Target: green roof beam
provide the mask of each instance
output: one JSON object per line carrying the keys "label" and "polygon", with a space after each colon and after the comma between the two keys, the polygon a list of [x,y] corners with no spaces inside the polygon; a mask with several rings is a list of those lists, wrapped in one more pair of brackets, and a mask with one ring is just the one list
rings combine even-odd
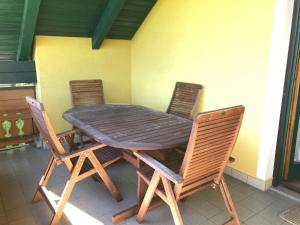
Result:
{"label": "green roof beam", "polygon": [[33,44],[34,35],[36,27],[39,12],[41,0],[25,0],[24,10],[23,15],[21,29],[20,33],[16,60],[19,61],[27,60],[31,59],[32,48]]}
{"label": "green roof beam", "polygon": [[109,33],[114,22],[117,17],[122,9],[126,1],[127,0],[109,0],[105,9],[96,27],[92,37],[92,48],[95,49],[99,49],[103,41]]}

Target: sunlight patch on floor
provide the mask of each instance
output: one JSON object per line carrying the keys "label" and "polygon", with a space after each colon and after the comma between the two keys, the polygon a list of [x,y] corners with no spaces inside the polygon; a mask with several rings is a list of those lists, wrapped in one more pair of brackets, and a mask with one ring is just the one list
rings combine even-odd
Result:
{"label": "sunlight patch on floor", "polygon": [[[64,210],[64,214],[68,219],[69,222],[73,225],[80,225],[84,224],[95,225],[104,225],[104,223],[96,219],[90,215],[79,208],[68,202]],[[54,193],[50,191],[48,191],[48,193],[49,197],[57,202],[60,198],[59,196]]]}

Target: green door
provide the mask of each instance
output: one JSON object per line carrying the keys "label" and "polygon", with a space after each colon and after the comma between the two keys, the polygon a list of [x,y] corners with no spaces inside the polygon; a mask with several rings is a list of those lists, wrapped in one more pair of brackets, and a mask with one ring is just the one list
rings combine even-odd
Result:
{"label": "green door", "polygon": [[300,178],[300,118],[300,95],[298,95],[298,101],[296,111],[295,123],[293,135],[292,146],[290,158],[289,170],[288,177],[289,181],[291,179],[295,179]]}

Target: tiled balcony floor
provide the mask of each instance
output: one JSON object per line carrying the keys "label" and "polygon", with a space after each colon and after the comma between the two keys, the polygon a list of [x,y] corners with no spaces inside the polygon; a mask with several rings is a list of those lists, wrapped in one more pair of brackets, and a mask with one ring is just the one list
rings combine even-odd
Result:
{"label": "tiled balcony floor", "polygon": [[[32,147],[28,147],[13,150],[0,152],[0,225],[47,225],[51,217],[51,211],[43,201],[36,204],[31,204],[31,199],[41,175],[48,162],[50,156],[46,150],[36,149]],[[102,184],[94,182],[91,177],[77,184],[73,193],[70,203],[65,210],[65,215],[61,224],[65,225],[69,224],[96,225],[111,224],[111,216],[127,206],[135,203],[136,183],[136,175],[133,167],[124,162],[113,166],[109,169],[109,174],[121,192],[124,198],[122,202],[118,203],[113,199],[108,191],[104,188]],[[296,202],[273,193],[269,192],[262,192],[228,176],[227,181],[236,206],[240,219],[243,224],[252,225],[275,225],[286,224],[279,216],[280,213],[288,208],[296,205]],[[186,225],[215,225],[221,224],[226,221],[228,217],[224,210],[225,206],[218,191],[211,189],[196,193],[183,203],[178,203]],[[164,206],[147,214],[144,225],[161,225],[174,224],[168,207]],[[59,167],[55,171],[49,185],[49,189],[55,194],[60,195],[66,180],[68,173],[64,167]],[[137,224],[134,217],[120,224],[125,225]]]}

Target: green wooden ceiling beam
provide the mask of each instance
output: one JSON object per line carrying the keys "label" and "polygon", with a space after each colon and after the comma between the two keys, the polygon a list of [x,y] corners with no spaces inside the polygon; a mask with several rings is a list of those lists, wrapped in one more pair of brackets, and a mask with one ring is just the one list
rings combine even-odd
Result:
{"label": "green wooden ceiling beam", "polygon": [[115,20],[119,14],[124,5],[126,1],[127,0],[109,0],[107,4],[106,8],[101,17],[96,27],[92,37],[92,48],[95,49],[99,49],[103,41],[109,33],[112,26]]}
{"label": "green wooden ceiling beam", "polygon": [[31,59],[32,48],[34,35],[36,27],[39,12],[41,0],[25,0],[24,10],[23,15],[21,29],[20,33],[18,46],[16,60],[19,61]]}

